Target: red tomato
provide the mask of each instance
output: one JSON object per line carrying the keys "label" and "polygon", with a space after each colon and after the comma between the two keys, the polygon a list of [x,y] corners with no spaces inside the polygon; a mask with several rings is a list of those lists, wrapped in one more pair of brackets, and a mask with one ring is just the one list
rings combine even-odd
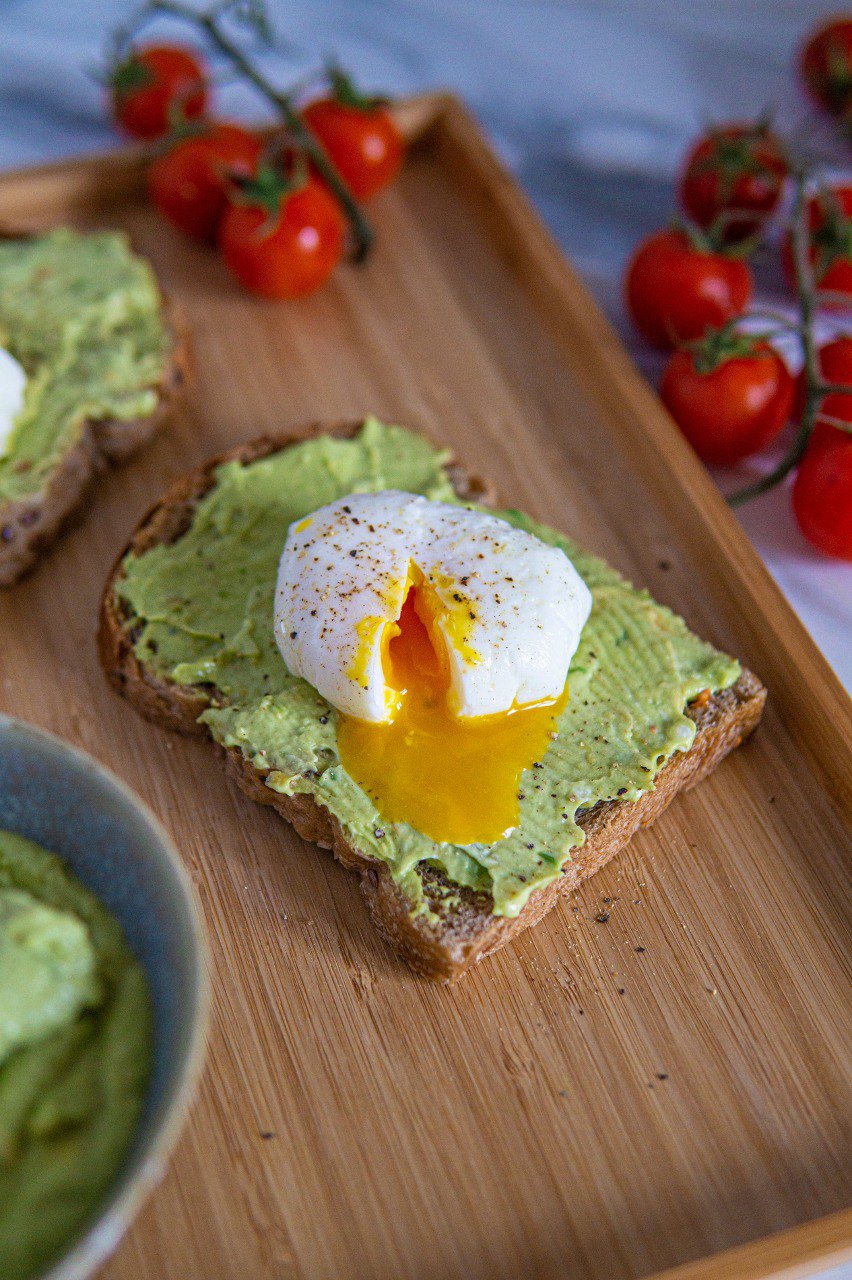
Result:
{"label": "red tomato", "polygon": [[765,341],[734,334],[730,349],[743,353],[707,360],[707,370],[702,372],[703,355],[701,351],[681,350],[674,353],[665,369],[661,386],[661,397],[683,433],[703,460],[715,464],[730,465],[760,450],[778,435],[788,418],[794,396],[794,379],[778,353]]}
{"label": "red tomato", "polygon": [[111,78],[112,107],[115,118],[125,132],[136,138],[149,140],[159,138],[168,132],[174,112],[189,120],[202,117],[207,105],[206,70],[200,58],[191,51],[176,45],[152,45],[130,50],[124,61],[116,67]]}
{"label": "red tomato", "polygon": [[[852,335],[840,337],[820,348],[818,354],[818,363],[823,379],[828,382],[852,386]],[[821,403],[819,413],[827,417],[852,421],[852,395],[834,394],[825,397]],[[823,438],[832,438],[835,428],[817,418],[811,441],[813,445]],[[794,415],[799,420],[804,410],[804,372],[797,379]]]}
{"label": "red tomato", "polygon": [[692,247],[685,233],[677,229],[656,232],[641,244],[631,260],[626,277],[626,293],[629,310],[638,329],[654,344],[664,348],[701,337],[708,327],[717,327],[742,314],[751,297],[752,281],[749,269],[742,260]]}
{"label": "red tomato", "polygon": [[[782,143],[764,124],[731,123],[711,130],[697,142],[686,158],[679,186],[680,199],[685,210],[700,227],[708,228],[724,214],[721,232],[726,242],[733,242],[755,233],[778,205],[784,181],[789,171]],[[732,212],[741,210],[753,216],[731,218]]]}
{"label": "red tomato", "polygon": [[180,140],[151,164],[148,173],[149,198],[163,215],[186,234],[206,242],[213,242],[220,218],[227,202],[226,188],[229,176],[248,177],[255,173],[264,145],[256,134],[230,123],[215,123],[205,133]]}
{"label": "red tomato", "polygon": [[[821,304],[827,307],[843,307],[852,304],[852,185],[836,185],[822,189],[807,202],[807,220],[809,231],[809,258],[813,268],[815,281],[820,290],[849,294],[849,302],[838,299],[825,299]],[[796,287],[791,238],[788,232],[782,251],[785,268],[791,287]]]}
{"label": "red tomato", "polygon": [[833,428],[818,439],[812,438],[795,477],[792,496],[794,512],[801,531],[812,544],[825,554],[852,561],[852,433]]}
{"label": "red tomato", "polygon": [[816,104],[839,116],[844,114],[852,105],[852,17],[839,17],[830,21],[816,30],[803,47],[800,57],[800,69],[803,80]]}
{"label": "red tomato", "polygon": [[344,241],[344,218],[339,206],[324,184],[312,176],[295,189],[282,179],[270,188],[268,176],[261,169],[253,189],[251,183],[231,199],[219,223],[218,246],[229,269],[246,288],[270,298],[294,298],[308,294],[324,283],[342,256]]}
{"label": "red tomato", "polygon": [[404,147],[401,135],[388,110],[377,100],[364,97],[355,91],[348,79],[337,70],[332,75],[332,95],[313,102],[304,109],[303,116],[310,129],[318,137],[343,180],[357,198],[366,199],[386,187],[396,176],[403,161]]}

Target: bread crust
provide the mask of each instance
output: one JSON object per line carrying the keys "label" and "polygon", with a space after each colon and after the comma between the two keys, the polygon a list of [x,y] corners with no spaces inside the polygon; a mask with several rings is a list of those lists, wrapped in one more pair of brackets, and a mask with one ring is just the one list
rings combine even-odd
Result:
{"label": "bread crust", "polygon": [[[454,982],[473,965],[540,920],[563,894],[570,893],[618,852],[638,828],[653,822],[679,792],[695,785],[756,728],[762,713],[767,692],[756,676],[744,669],[733,688],[695,700],[686,710],[698,727],[691,751],[673,755],[658,773],[654,790],[633,801],[604,801],[576,816],[587,840],[572,855],[559,878],[533,893],[517,918],[493,916],[489,894],[456,887],[448,898],[446,878],[431,868],[421,868],[421,878],[432,913],[412,914],[407,898],[394,882],[386,865],[354,847],[338,820],[308,794],[282,795],[265,786],[266,771],[259,771],[238,749],[221,747],[197,717],[211,704],[206,691],[174,684],[148,670],[135,655],[122,604],[115,592],[126,554],[140,555],[154,546],[176,541],[189,525],[195,506],[214,482],[216,468],[227,460],[251,462],[318,434],[352,437],[362,423],[317,424],[298,434],[258,439],[219,455],[177,482],[147,514],[117,559],[106,584],[100,611],[98,645],[101,664],[113,687],[146,718],[168,729],[212,740],[230,776],[251,800],[274,807],[304,839],[331,851],[343,865],[357,871],[370,914],[379,932],[416,971],[439,982]],[[458,495],[486,502],[494,500],[490,488],[453,463],[446,467]]]}
{"label": "bread crust", "polygon": [[[78,515],[97,476],[109,466],[120,464],[148,443],[165,424],[183,395],[191,370],[189,327],[180,309],[171,299],[162,296],[161,308],[171,340],[169,355],[161,378],[156,386],[157,406],[151,415],[131,420],[109,419],[86,421],[77,442],[63,454],[42,490],[19,500],[0,502],[0,587],[10,586],[33,569],[62,531]],[[3,239],[23,238],[19,233],[0,232]]]}

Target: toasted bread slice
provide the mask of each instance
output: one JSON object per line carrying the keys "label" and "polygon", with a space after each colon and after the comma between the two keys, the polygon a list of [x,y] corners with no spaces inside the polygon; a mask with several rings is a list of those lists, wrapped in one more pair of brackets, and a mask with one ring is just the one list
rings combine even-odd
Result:
{"label": "toasted bread slice", "polygon": [[[449,983],[540,918],[565,894],[601,867],[627,842],[635,830],[654,821],[679,791],[695,785],[757,727],[767,691],[753,674],[744,670],[734,686],[719,693],[700,697],[686,709],[698,728],[691,750],[673,755],[656,776],[655,789],[635,801],[606,801],[576,815],[587,840],[573,852],[559,879],[534,892],[516,918],[494,916],[490,895],[464,888],[447,895],[444,874],[422,863],[419,871],[431,912],[415,914],[383,863],[356,848],[338,820],[306,794],[283,795],[265,786],[266,771],[259,770],[236,749],[217,746],[229,773],[250,798],[276,808],[305,839],[332,851],[342,864],[357,871],[370,912],[379,931],[415,970],[433,979]],[[158,724],[189,735],[211,737],[208,727],[197,720],[211,702],[203,686],[179,686],[142,665],[134,654],[132,624],[115,589],[126,555],[141,555],[156,545],[176,542],[189,526],[196,505],[214,483],[216,467],[227,461],[253,462],[321,432],[347,437],[355,433],[361,423],[325,427],[317,426],[296,436],[260,439],[220,455],[176,483],[147,515],[116,562],[103,594],[98,639],[101,664],[114,687],[144,716]],[[458,496],[482,502],[491,499],[490,489],[452,463],[446,468]]]}
{"label": "toasted bread slice", "polygon": [[[132,420],[106,419],[87,421],[76,443],[63,454],[41,490],[18,500],[0,501],[0,587],[12,585],[33,568],[63,529],[81,509],[95,478],[109,465],[119,464],[145,445],[166,422],[182,394],[190,369],[189,329],[178,307],[163,296],[162,311],[170,339],[170,348],[161,379],[156,387],[157,405],[152,414]],[[26,239],[26,234],[0,230],[3,240]]]}

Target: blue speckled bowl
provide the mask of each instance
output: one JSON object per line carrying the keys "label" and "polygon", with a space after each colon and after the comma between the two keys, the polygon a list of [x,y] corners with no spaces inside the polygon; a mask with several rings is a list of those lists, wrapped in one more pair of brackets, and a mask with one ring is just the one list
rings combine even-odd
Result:
{"label": "blue speckled bowl", "polygon": [[203,1057],[208,1002],[205,946],[192,886],[166,833],[127,787],[94,760],[55,737],[0,714],[0,828],[12,830],[57,853],[120,921],[129,944],[145,968],[152,995],[155,1021],[155,1051],[153,1073],[137,1135],[120,1174],[96,1219],[52,1266],[43,1280],[81,1280],[92,1272],[115,1247],[146,1194],[161,1176],[193,1093]]}

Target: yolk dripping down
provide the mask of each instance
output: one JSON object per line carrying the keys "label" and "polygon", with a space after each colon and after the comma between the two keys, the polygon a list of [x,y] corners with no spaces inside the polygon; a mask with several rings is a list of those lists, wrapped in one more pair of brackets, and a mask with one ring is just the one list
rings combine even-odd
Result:
{"label": "yolk dripping down", "polygon": [[392,721],[377,723],[341,715],[338,731],[339,756],[346,771],[371,796],[385,821],[404,821],[435,841],[460,844],[496,842],[519,824],[518,786],[522,772],[543,756],[568,691],[555,701],[515,708],[500,714],[477,717],[457,717],[448,706],[450,679],[442,637],[435,630],[435,607],[423,586],[410,587],[398,623],[388,626],[383,637],[383,664],[388,682],[397,693]]}

